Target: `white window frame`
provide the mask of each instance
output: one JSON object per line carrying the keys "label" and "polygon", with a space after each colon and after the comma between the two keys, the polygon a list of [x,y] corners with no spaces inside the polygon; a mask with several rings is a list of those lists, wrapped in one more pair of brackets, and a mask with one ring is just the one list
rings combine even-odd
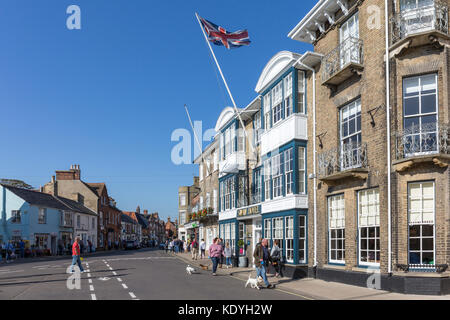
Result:
{"label": "white window frame", "polygon": [[285,239],[286,257],[286,261],[292,263],[294,262],[294,217],[292,216],[286,216],[284,221],[285,225]]}
{"label": "white window frame", "polygon": [[180,206],[186,206],[186,194],[182,193],[184,194],[180,194],[179,196]]}
{"label": "white window frame", "polygon": [[272,171],[272,190],[273,188],[272,197],[274,199],[280,198],[283,196],[282,187],[282,180],[283,174],[281,157],[281,153],[280,153],[271,157]]}
{"label": "white window frame", "polygon": [[293,80],[292,73],[289,73],[288,75],[284,77],[283,82],[283,97],[285,113],[285,118],[287,118],[293,114],[294,113],[293,106],[293,94],[292,96],[293,88]]}
{"label": "white window frame", "polygon": [[273,127],[277,123],[283,119],[282,114],[283,105],[282,90],[282,81],[281,81],[271,90],[272,92],[271,97],[272,95],[272,123]]}
{"label": "white window frame", "polygon": [[[381,243],[380,230],[380,207],[379,188],[374,188],[372,189],[362,190],[357,192],[358,208],[358,264],[365,266],[371,266],[380,267],[381,253],[380,247]],[[374,237],[369,237],[369,231],[375,227],[375,232]],[[362,261],[362,251],[367,251],[366,252],[367,261]],[[374,248],[369,250],[369,242],[373,239],[374,243]],[[374,261],[369,261],[370,253],[374,254]],[[362,241],[366,241],[366,248],[363,250]],[[365,229],[366,236],[363,238],[363,229]],[[377,260],[377,253],[378,255],[378,263]]]}
{"label": "white window frame", "polygon": [[268,159],[264,161],[264,179],[265,195],[265,199],[263,200],[267,201],[271,200],[272,191],[271,188],[271,159]]}
{"label": "white window frame", "polygon": [[269,92],[264,96],[263,100],[264,118],[264,124],[265,130],[269,130],[271,127],[271,92]]}
{"label": "white window frame", "polygon": [[[359,39],[359,12],[357,12],[353,15],[342,24],[339,30],[339,37],[341,46],[340,49],[340,56],[341,68],[350,62],[361,63],[359,53],[359,46],[355,46],[355,44],[346,40],[351,37]],[[353,29],[347,32],[346,30],[349,30],[350,26],[354,27]]]}
{"label": "white window frame", "polygon": [[[436,215],[436,186],[435,181],[425,181],[421,182],[412,182],[408,183],[408,263],[411,264],[410,260],[410,256],[411,252],[418,252],[420,256],[420,264],[422,264],[424,252],[430,252],[430,250],[423,250],[422,247],[423,244],[422,241],[425,238],[429,239],[432,238],[433,240],[433,264],[430,264],[430,267],[436,265],[436,227],[435,223]],[[420,226],[420,237],[413,237],[420,240],[420,250],[411,250],[410,247],[410,228],[413,226]],[[433,237],[423,237],[422,232],[423,226],[433,226]],[[427,213],[424,205],[425,201],[432,201],[432,212],[428,211],[431,215],[432,219],[428,218],[424,218],[424,213]],[[420,197],[413,197],[411,193],[411,188],[414,186],[420,186]],[[424,191],[424,185],[431,185],[432,195],[428,197],[425,196]],[[420,209],[413,210],[413,206],[411,204],[413,200],[420,201],[421,205]],[[411,220],[411,213],[420,214],[420,219]]]}
{"label": "white window frame", "polygon": [[306,97],[305,93],[306,89],[306,79],[305,72],[301,70],[298,70],[297,91],[297,95],[298,99],[297,104],[297,113],[304,114],[306,113]]}
{"label": "white window frame", "polygon": [[[342,154],[344,155],[341,160],[341,166],[342,170],[348,169],[359,166],[359,160],[353,166],[353,159],[346,161],[350,163],[348,166],[345,166],[344,160],[344,156],[349,156],[353,157],[353,155],[344,154],[344,147],[350,143],[356,138],[356,144],[352,144],[352,153],[357,152],[359,157],[362,135],[362,130],[361,107],[361,97],[355,100],[344,106],[340,110],[339,124],[340,138],[340,145]],[[350,133],[350,123],[354,120],[355,130],[353,133]],[[347,133],[345,136],[343,128],[345,125],[347,128]],[[358,118],[359,120],[359,131],[358,128]],[[345,118],[343,117],[347,114],[348,116]],[[345,152],[349,152],[346,148]]]}
{"label": "white window frame", "polygon": [[283,217],[274,217],[276,218],[272,218],[272,236],[273,244],[275,240],[278,240],[280,249],[281,255],[284,256],[284,242],[283,231],[284,227],[283,223],[284,221]]}
{"label": "white window frame", "polygon": [[218,208],[217,203],[217,189],[214,189],[213,192],[213,205],[214,213],[217,213]]}
{"label": "white window frame", "polygon": [[[414,152],[406,154],[406,156],[411,156],[424,154],[437,153],[439,149],[438,143],[439,139],[437,138],[438,132],[438,125],[439,121],[438,112],[439,95],[438,88],[438,77],[437,73],[430,73],[432,74],[420,75],[422,76],[408,77],[403,79],[403,95],[402,99],[403,103],[403,128],[407,130],[409,129],[406,126],[406,120],[409,119],[419,118],[419,131],[416,133],[410,133],[409,136],[419,136],[419,141],[420,149],[418,152]],[[423,134],[428,135],[434,133],[436,136],[436,150],[422,151]],[[433,112],[422,113],[422,97],[432,96],[435,95],[435,108]],[[418,98],[419,104],[419,110],[417,114],[406,115],[406,100]],[[435,131],[427,132],[428,131],[423,132],[422,125],[423,117],[434,116],[436,117],[435,127]],[[429,78],[434,77],[434,87],[435,93],[423,94],[422,87],[422,82],[425,78]],[[415,94],[407,97],[405,96],[408,90],[407,83],[409,81],[414,81],[417,80],[418,84],[419,91],[416,91]]]}
{"label": "white window frame", "polygon": [[293,187],[294,189],[294,174],[293,176],[294,170],[294,148],[290,148],[284,151],[284,164],[285,186],[285,193],[286,195],[293,194],[294,192]]}
{"label": "white window frame", "polygon": [[[298,215],[298,221],[299,227],[298,232],[298,262],[301,263],[306,263],[307,259],[306,235],[307,233],[306,215]],[[299,257],[301,256],[300,252],[302,252],[304,258],[302,259]],[[303,232],[303,237],[302,234],[302,230]],[[302,244],[302,246],[299,245]]]}
{"label": "white window frame", "polygon": [[[268,239],[270,243],[270,241],[272,238],[272,232],[271,225],[272,221],[269,217],[269,219],[264,219],[264,238]],[[255,241],[258,241],[260,239],[255,239]]]}
{"label": "white window frame", "polygon": [[260,143],[261,137],[261,112],[259,111],[255,114],[253,122],[254,124],[254,144],[257,145]]}
{"label": "white window frame", "polygon": [[[341,264],[345,264],[345,202],[345,198],[343,193],[338,195],[328,197],[328,237],[329,241],[328,248],[328,254],[329,262],[334,263]],[[342,248],[339,250],[337,244],[334,249],[331,241],[343,241]],[[337,256],[338,251],[341,251],[343,259],[338,259]],[[336,251],[336,259],[332,258],[332,251]],[[337,233],[343,233],[343,235],[336,235],[332,238],[333,230],[335,234]]]}
{"label": "white window frame", "polygon": [[306,148],[304,147],[298,147],[298,193],[301,194],[306,194]]}

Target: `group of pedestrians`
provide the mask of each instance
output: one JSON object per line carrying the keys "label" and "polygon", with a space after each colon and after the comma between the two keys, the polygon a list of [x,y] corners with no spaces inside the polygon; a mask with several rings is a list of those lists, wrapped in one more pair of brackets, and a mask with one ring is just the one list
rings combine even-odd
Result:
{"label": "group of pedestrians", "polygon": [[[281,273],[281,252],[278,240],[275,240],[272,249],[269,250],[267,239],[261,239],[259,243],[257,244],[253,253],[254,263],[256,267],[257,277],[261,276],[267,289],[273,287],[269,282],[267,278],[267,271],[270,263],[276,269],[275,277],[280,277]],[[219,238],[215,238],[212,245],[209,248],[209,254],[212,261],[212,275],[216,276],[217,268],[222,266],[223,257],[225,259],[227,268],[232,267],[231,259],[232,255],[232,250],[228,242],[223,246],[223,240]]]}
{"label": "group of pedestrians", "polygon": [[[15,248],[14,244],[10,241],[8,242],[3,242],[1,246],[1,250],[0,261],[5,261],[3,262],[8,263],[10,262],[14,259],[16,258]],[[22,239],[19,243],[19,251],[20,257],[24,258],[25,244]]]}

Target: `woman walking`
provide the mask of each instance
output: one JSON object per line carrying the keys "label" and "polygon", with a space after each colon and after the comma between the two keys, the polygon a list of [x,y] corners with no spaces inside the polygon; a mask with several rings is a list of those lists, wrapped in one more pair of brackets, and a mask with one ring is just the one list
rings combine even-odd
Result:
{"label": "woman walking", "polygon": [[226,260],[226,264],[227,268],[232,267],[231,259],[232,253],[232,251],[229,245],[229,242],[226,242],[226,245],[224,249],[224,253]]}
{"label": "woman walking", "polygon": [[216,272],[219,261],[222,257],[224,254],[222,247],[222,246],[217,243],[218,242],[218,238],[216,238],[213,240],[213,244],[209,247],[209,253],[213,264],[212,271],[212,275],[215,276],[216,276]]}
{"label": "woman walking", "polygon": [[279,278],[281,271],[280,262],[281,258],[280,253],[281,252],[279,246],[279,240],[274,240],[274,244],[271,251],[272,265],[275,269],[276,272],[275,277]]}

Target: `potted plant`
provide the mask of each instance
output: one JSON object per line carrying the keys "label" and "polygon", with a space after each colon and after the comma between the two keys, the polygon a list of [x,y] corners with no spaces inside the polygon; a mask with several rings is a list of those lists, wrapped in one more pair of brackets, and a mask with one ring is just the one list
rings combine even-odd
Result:
{"label": "potted plant", "polygon": [[245,249],[245,241],[242,239],[241,238],[238,242],[239,252],[239,267],[244,267],[245,269],[248,265],[248,260],[247,256],[244,255]]}

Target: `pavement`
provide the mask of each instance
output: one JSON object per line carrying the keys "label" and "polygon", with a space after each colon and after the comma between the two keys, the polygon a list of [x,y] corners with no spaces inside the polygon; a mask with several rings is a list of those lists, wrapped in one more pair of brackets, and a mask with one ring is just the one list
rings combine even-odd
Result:
{"label": "pavement", "polygon": [[[275,290],[295,295],[307,300],[450,300],[450,295],[437,296],[425,295],[400,294],[387,291],[349,285],[336,282],[330,282],[318,279],[308,278],[294,280],[290,278],[276,278],[272,275],[268,274],[268,281],[275,286]],[[247,268],[226,268],[223,264],[223,268],[218,268],[217,273],[221,275],[227,275],[245,282],[248,278],[250,272],[254,278],[257,270],[251,267]],[[171,254],[191,265],[195,268],[200,268],[200,264],[209,266],[208,270],[211,274],[212,263],[210,259],[203,259],[193,260],[190,253]]]}

